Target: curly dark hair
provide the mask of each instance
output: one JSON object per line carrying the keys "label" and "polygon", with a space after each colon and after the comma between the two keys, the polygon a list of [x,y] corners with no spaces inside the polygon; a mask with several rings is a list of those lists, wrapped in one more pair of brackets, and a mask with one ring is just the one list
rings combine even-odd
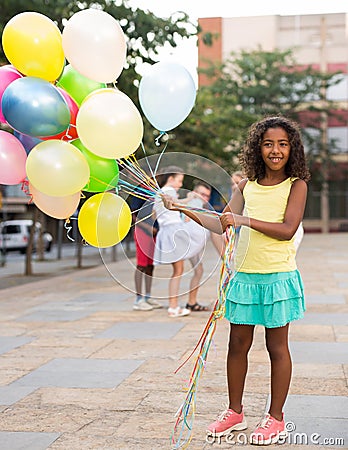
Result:
{"label": "curly dark hair", "polygon": [[285,172],[288,177],[297,177],[307,182],[310,178],[310,174],[306,162],[304,151],[304,147],[301,136],[299,125],[291,119],[278,115],[280,116],[267,116],[261,120],[253,124],[249,129],[249,133],[245,144],[239,155],[240,164],[246,177],[252,181],[265,177],[265,164],[261,155],[261,145],[264,134],[270,128],[282,128],[288,135],[290,146],[290,156],[285,168]]}

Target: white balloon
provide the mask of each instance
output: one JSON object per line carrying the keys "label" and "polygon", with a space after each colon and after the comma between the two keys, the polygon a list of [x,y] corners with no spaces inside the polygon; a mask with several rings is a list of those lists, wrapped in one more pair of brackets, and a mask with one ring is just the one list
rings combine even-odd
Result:
{"label": "white balloon", "polygon": [[167,62],[165,61],[154,64],[141,79],[138,92],[140,105],[146,117],[151,124],[160,131],[166,131],[171,130],[183,122],[191,111],[195,103],[196,93],[196,89],[194,81],[188,70],[180,64],[173,62]]}
{"label": "white balloon", "polygon": [[76,126],[79,137],[84,146],[93,153],[100,157],[112,159],[122,158],[136,151],[140,144],[143,136],[143,124],[141,116],[138,110],[130,98],[124,94],[112,88],[101,89],[91,94],[85,99],[81,105],[77,115]]}
{"label": "white balloon", "polygon": [[64,52],[66,57],[75,70],[90,79],[98,82],[107,83],[115,81],[123,70],[126,58],[126,43],[125,36],[121,27],[117,21],[109,14],[101,10],[90,8],[76,13],[70,18],[65,27],[62,34],[62,43]]}

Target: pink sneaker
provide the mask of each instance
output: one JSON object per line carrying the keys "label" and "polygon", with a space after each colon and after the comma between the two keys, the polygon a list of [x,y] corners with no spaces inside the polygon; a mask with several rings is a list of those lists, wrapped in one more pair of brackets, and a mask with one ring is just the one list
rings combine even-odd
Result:
{"label": "pink sneaker", "polygon": [[277,420],[268,414],[265,415],[265,416],[257,426],[253,433],[250,436],[250,443],[257,445],[267,445],[277,443],[281,439],[286,439],[288,434],[286,428],[285,429],[284,414],[281,422]]}
{"label": "pink sneaker", "polygon": [[217,437],[228,435],[231,431],[238,430],[238,431],[243,430],[247,428],[247,423],[244,417],[243,409],[239,414],[231,409],[227,409],[218,416],[217,420],[210,424],[206,430],[207,434]]}

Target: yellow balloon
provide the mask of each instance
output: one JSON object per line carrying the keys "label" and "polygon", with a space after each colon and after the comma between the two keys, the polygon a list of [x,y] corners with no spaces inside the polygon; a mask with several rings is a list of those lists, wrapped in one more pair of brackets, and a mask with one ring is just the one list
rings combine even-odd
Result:
{"label": "yellow balloon", "polygon": [[76,210],[80,201],[81,191],[74,194],[67,196],[60,197],[56,196],[49,196],[43,193],[38,190],[29,182],[29,190],[32,197],[33,201],[38,208],[43,212],[49,216],[59,219],[66,219],[70,217]]}
{"label": "yellow balloon", "polygon": [[34,185],[37,190],[49,196],[59,197],[71,195],[82,190],[89,180],[90,172],[88,162],[81,152],[74,146],[67,142],[53,139],[41,142],[34,147],[30,152],[27,158],[26,165],[26,171],[28,180]]}
{"label": "yellow balloon", "polygon": [[87,243],[95,247],[104,248],[112,246],[120,242],[127,234],[131,225],[131,211],[127,203],[120,197],[115,194],[106,192],[108,193],[98,193],[89,198],[81,207],[78,218],[78,225],[81,235]]}
{"label": "yellow balloon", "polygon": [[28,76],[38,77],[50,81],[56,80],[62,72],[65,60],[62,43],[62,36],[58,28],[53,21],[46,16],[36,12],[23,12],[15,16],[5,25],[2,37],[2,41],[4,52],[8,60],[16,67],[18,71]]}
{"label": "yellow balloon", "polygon": [[100,157],[112,159],[122,158],[135,152],[140,145],[143,135],[143,124],[141,116],[137,108],[129,97],[117,90],[110,88],[96,91],[95,95],[92,93],[85,99],[80,107],[76,122],[77,131],[81,141],[86,148]]}

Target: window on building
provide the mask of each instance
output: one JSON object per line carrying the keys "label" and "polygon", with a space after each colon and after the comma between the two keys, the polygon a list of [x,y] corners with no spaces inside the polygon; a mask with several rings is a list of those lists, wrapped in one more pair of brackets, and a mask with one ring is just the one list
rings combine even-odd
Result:
{"label": "window on building", "polygon": [[327,99],[333,101],[344,101],[348,100],[348,74],[343,74],[345,75],[337,75],[336,78],[338,79],[342,79],[336,85],[332,86],[327,89]]}
{"label": "window on building", "polygon": [[335,147],[332,152],[333,153],[344,153],[348,152],[348,127],[329,127],[328,130],[328,137],[329,141],[333,141],[335,145]]}
{"label": "window on building", "polygon": [[316,128],[304,128],[303,131],[303,139],[304,143],[305,153],[308,153],[310,148],[313,155],[318,155],[320,151],[320,149],[318,145],[313,145],[313,143],[318,143],[320,139],[320,130]]}
{"label": "window on building", "polygon": [[348,215],[348,180],[344,180],[334,181],[334,180],[329,182],[329,198],[330,218],[335,219],[347,219]]}

